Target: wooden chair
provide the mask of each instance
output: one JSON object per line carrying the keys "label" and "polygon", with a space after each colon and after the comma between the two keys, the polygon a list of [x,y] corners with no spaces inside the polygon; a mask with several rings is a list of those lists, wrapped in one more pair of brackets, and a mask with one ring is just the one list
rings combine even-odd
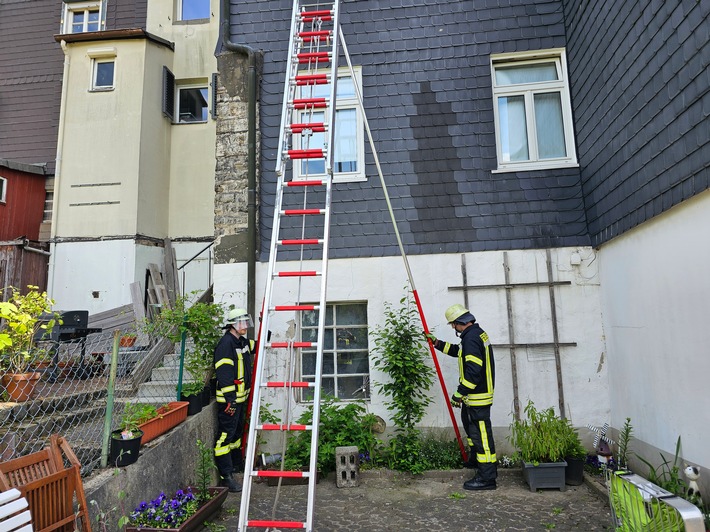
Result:
{"label": "wooden chair", "polygon": [[41,451],[0,463],[0,491],[4,492],[13,488],[17,488],[28,503],[33,519],[34,529],[39,532],[72,532],[76,529],[85,532],[91,532],[89,514],[80,474],[80,462],[66,440],[58,435],[52,435],[49,446]]}
{"label": "wooden chair", "polygon": [[30,512],[27,501],[22,497],[20,491],[16,489],[11,489],[0,494],[0,532],[33,532]]}

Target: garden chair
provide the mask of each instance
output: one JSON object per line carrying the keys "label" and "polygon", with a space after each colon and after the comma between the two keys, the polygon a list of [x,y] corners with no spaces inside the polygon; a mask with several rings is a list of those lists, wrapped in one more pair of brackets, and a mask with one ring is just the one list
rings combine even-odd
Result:
{"label": "garden chair", "polygon": [[20,491],[13,488],[0,494],[0,532],[32,532],[33,530],[31,519],[31,514],[26,499],[22,497]]}

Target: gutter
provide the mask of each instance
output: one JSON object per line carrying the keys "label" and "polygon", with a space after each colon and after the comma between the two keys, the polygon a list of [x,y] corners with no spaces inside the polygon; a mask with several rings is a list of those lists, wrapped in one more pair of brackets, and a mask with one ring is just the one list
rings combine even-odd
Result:
{"label": "gutter", "polygon": [[235,43],[230,40],[229,15],[230,0],[221,0],[221,40],[223,48],[229,51],[241,54],[248,58],[248,133],[247,137],[248,149],[248,164],[247,168],[248,188],[248,217],[247,238],[248,242],[247,259],[248,270],[247,275],[247,310],[252,316],[256,316],[255,311],[255,273],[257,248],[256,225],[256,105],[257,97],[256,50],[248,45]]}

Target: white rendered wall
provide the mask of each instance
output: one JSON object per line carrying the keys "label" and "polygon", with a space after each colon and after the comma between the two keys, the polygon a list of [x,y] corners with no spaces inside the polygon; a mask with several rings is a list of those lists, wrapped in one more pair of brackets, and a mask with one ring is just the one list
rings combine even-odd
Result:
{"label": "white rendered wall", "polygon": [[[566,413],[576,427],[602,422],[609,418],[609,405],[604,340],[602,331],[596,256],[592,249],[565,248],[551,250],[553,281],[571,281],[571,285],[554,288],[560,343],[576,342],[577,346],[560,348]],[[384,303],[396,306],[405,293],[406,271],[401,257],[331,260],[329,264],[328,302],[367,302],[369,326],[374,329],[384,323]],[[461,254],[409,257],[411,269],[429,328],[442,339],[454,342],[456,338],[442,315],[449,305],[464,302],[463,292],[449,289],[462,284]],[[531,398],[540,409],[558,405],[558,392],[553,349],[528,348],[517,350],[518,380],[521,408]],[[516,331],[515,343],[551,343],[552,337],[549,290],[545,288],[517,288],[512,291],[512,305]],[[509,344],[505,290],[469,290],[469,307],[495,344]],[[493,416],[493,426],[507,428],[512,418],[513,400],[510,353],[506,348],[495,349],[497,374]],[[503,252],[468,253],[465,258],[469,285],[504,284]],[[511,283],[538,282],[548,281],[544,250],[508,252]],[[246,290],[246,265],[219,265],[215,267],[215,297],[242,306]],[[431,390],[434,400],[422,424],[428,427],[450,427],[451,423],[438,380]],[[292,339],[295,332],[295,322],[281,313],[271,319],[272,341]],[[440,354],[439,361],[449,395],[455,390],[458,380],[457,364],[455,359]],[[257,264],[256,308],[260,309],[264,292],[266,264]],[[372,385],[371,411],[390,421],[383,400]],[[318,281],[303,286],[303,301],[318,301]],[[274,375],[287,364],[282,360],[266,366],[267,374]],[[280,289],[278,303],[295,302],[294,293],[286,294]],[[382,382],[385,376],[371,369],[372,380]],[[570,260],[574,252],[582,264],[571,266]],[[312,267],[319,270],[319,262]]]}
{"label": "white rendered wall", "polygon": [[[710,327],[707,320],[710,315],[710,277],[707,272],[710,261],[710,192],[706,192],[608,243],[600,251],[600,276],[602,280],[602,305],[609,357],[611,424],[619,429],[630,416],[635,437],[661,450],[668,460],[673,460],[677,438],[681,436],[683,459],[710,468],[710,422],[710,394],[706,393],[710,370]],[[645,459],[658,459],[656,455]]]}

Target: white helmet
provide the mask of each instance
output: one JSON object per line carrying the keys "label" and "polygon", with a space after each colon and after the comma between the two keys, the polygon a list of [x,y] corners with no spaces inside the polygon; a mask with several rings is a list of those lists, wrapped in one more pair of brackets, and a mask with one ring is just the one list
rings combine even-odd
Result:
{"label": "white helmet", "polygon": [[253,327],[253,323],[252,319],[247,310],[240,308],[235,308],[230,310],[227,314],[226,321],[224,327],[225,328],[233,327],[242,329],[245,328]]}

